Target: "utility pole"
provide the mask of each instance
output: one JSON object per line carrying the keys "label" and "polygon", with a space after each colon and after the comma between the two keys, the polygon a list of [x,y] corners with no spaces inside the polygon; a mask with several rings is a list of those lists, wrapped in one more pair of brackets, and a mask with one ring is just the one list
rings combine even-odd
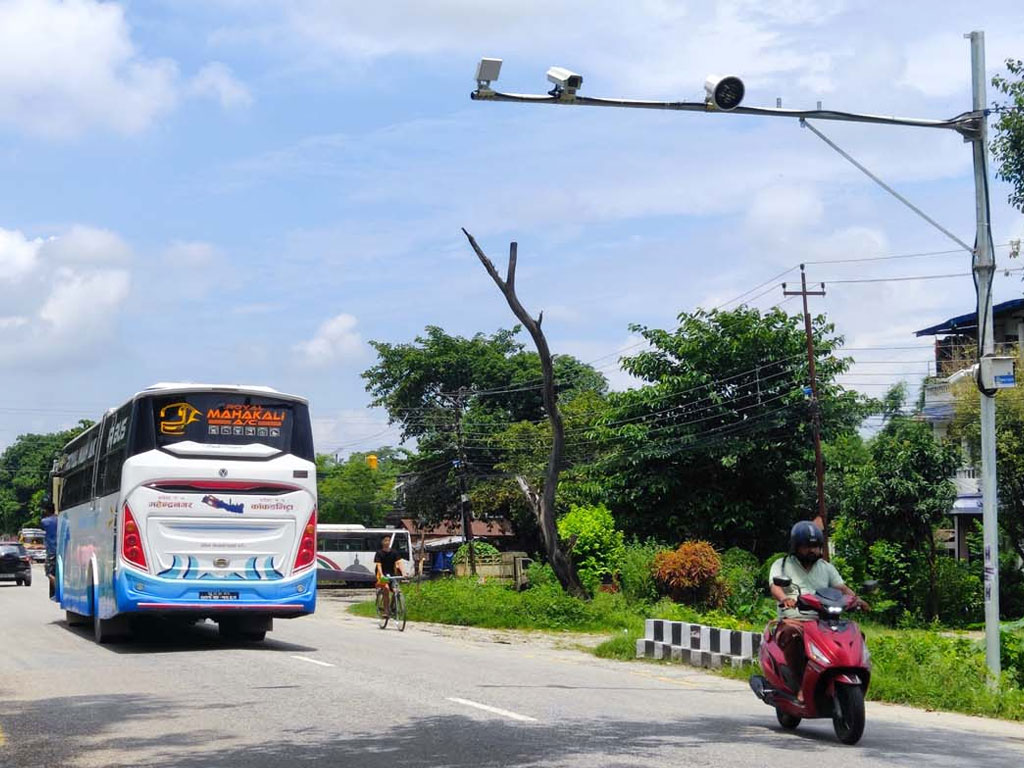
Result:
{"label": "utility pole", "polygon": [[463,538],[468,547],[470,573],[476,577],[476,569],[475,550],[469,510],[469,500],[465,475],[466,459],[462,427],[462,413],[465,405],[466,389],[462,386],[454,397],[455,419],[458,459],[454,462],[457,468],[460,499],[461,521]]}
{"label": "utility pole", "polygon": [[820,283],[822,289],[815,291],[808,291],[804,264],[800,264],[801,280],[801,291],[786,291],[786,283],[782,284],[784,296],[801,296],[802,300],[811,393],[811,409],[813,441],[815,456],[815,468],[817,492],[818,514],[816,522],[823,531],[825,542],[824,552],[825,560],[829,559],[828,536],[827,526],[828,522],[824,492],[824,469],[820,435],[820,412],[817,388],[814,344],[811,320],[808,305],[808,296],[825,296],[824,283]]}
{"label": "utility pole", "polygon": [[[1000,677],[999,579],[995,415],[995,392],[980,387],[980,398],[983,528],[984,597],[986,636],[986,661],[990,674],[989,685],[997,685]],[[994,322],[991,289],[995,266],[992,244],[989,206],[987,157],[988,153],[987,118],[979,119],[977,133],[970,138],[972,145],[976,203],[976,234],[973,267],[977,287],[979,367],[979,375],[987,358],[994,356]],[[964,36],[970,39],[971,49],[973,110],[983,115],[987,107],[984,36],[982,31],[974,31]]]}

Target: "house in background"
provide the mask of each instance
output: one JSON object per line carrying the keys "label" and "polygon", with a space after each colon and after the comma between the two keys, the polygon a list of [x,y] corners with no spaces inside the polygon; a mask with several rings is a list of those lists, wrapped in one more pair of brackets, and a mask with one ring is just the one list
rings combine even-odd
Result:
{"label": "house in background", "polygon": [[[952,389],[956,382],[972,375],[971,368],[975,362],[977,342],[977,312],[970,312],[917,331],[917,337],[935,336],[935,375],[925,381],[923,416],[931,425],[937,439],[945,438],[954,415],[954,401]],[[949,546],[955,556],[960,559],[968,559],[967,535],[982,518],[982,496],[977,468],[965,465],[956,471],[955,480],[957,495],[950,513],[955,525]],[[997,355],[1017,356],[1020,341],[1024,336],[1024,298],[999,303],[993,307],[994,323],[994,337]]]}

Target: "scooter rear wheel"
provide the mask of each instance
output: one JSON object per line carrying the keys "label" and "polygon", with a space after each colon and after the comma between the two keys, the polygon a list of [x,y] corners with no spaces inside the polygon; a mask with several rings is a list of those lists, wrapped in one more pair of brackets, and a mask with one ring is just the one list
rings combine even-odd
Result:
{"label": "scooter rear wheel", "polygon": [[833,707],[833,724],[836,735],[841,742],[848,745],[852,745],[858,742],[862,736],[865,726],[864,690],[859,686],[847,684],[836,685]]}
{"label": "scooter rear wheel", "polygon": [[776,714],[779,724],[784,728],[790,730],[794,729],[799,725],[803,718],[791,714],[776,706]]}

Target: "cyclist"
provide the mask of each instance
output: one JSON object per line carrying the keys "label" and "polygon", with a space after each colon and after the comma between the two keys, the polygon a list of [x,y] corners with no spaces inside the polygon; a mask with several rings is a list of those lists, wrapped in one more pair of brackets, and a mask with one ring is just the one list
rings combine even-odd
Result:
{"label": "cyclist", "polygon": [[376,576],[376,588],[385,591],[384,612],[385,616],[389,615],[392,598],[392,590],[387,577],[403,576],[400,553],[391,549],[391,537],[387,536],[381,539],[380,546],[375,555],[374,559]]}

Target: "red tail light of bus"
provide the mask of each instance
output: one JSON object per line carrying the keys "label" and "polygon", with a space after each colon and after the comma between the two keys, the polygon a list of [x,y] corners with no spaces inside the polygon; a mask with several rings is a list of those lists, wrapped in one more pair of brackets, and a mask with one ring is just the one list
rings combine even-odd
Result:
{"label": "red tail light of bus", "polygon": [[126,504],[124,508],[124,516],[121,540],[121,552],[124,559],[130,563],[143,569],[148,570],[146,558],[142,547],[141,534],[129,506]]}
{"label": "red tail light of bus", "polygon": [[302,533],[298,551],[293,568],[293,572],[300,571],[313,565],[316,558],[316,541],[317,511],[315,507]]}

